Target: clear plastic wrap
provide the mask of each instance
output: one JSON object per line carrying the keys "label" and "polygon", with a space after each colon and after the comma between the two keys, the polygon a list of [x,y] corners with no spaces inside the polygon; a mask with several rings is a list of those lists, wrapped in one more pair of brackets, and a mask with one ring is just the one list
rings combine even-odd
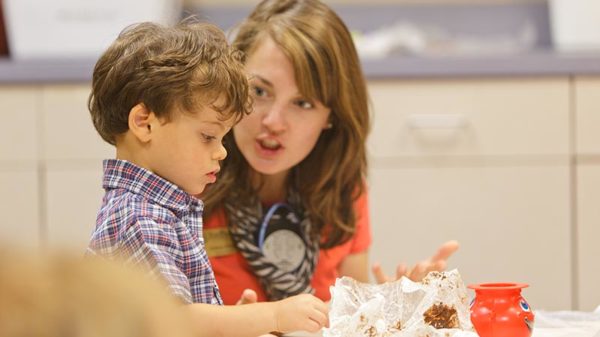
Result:
{"label": "clear plastic wrap", "polygon": [[467,337],[477,337],[470,322],[469,301],[466,288],[457,270],[446,272],[432,272],[421,282],[414,282],[406,278],[383,284],[370,284],[360,283],[351,278],[343,277],[337,280],[335,285],[330,288],[332,296],[330,315],[330,327],[323,330],[323,337]]}

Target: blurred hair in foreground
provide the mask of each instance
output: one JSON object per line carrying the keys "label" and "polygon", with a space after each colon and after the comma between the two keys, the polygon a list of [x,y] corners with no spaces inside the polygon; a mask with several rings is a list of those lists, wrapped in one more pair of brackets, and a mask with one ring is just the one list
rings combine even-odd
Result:
{"label": "blurred hair in foreground", "polygon": [[144,275],[141,271],[124,267],[114,262],[92,258],[83,259],[77,255],[62,253],[53,253],[42,256],[15,251],[0,250],[0,337],[38,336],[49,337],[98,337],[102,336],[119,337],[151,337],[155,336],[186,337],[191,336],[191,329],[187,314],[183,310],[183,306],[167,293],[164,286]]}

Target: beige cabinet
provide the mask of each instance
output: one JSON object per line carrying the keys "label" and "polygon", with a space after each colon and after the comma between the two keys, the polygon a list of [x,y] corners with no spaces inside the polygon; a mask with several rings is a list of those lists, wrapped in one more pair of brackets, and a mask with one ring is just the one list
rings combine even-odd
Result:
{"label": "beige cabinet", "polygon": [[47,185],[45,197],[47,204],[47,225],[48,229],[46,240],[49,247],[74,249],[83,252],[87,246],[96,222],[96,216],[99,209],[104,192],[102,188],[102,173],[100,160],[98,160],[97,168],[89,167],[75,167],[71,166],[65,167],[54,165],[47,170]]}
{"label": "beige cabinet", "polygon": [[538,159],[542,156],[566,155],[569,151],[569,83],[566,78],[551,79],[495,79],[449,80],[371,81],[369,87],[375,121],[370,138],[370,151],[372,156],[378,158],[398,158],[433,156],[461,156],[465,157],[482,156],[499,156],[522,157],[526,159]]}
{"label": "beige cabinet", "polygon": [[87,99],[90,89],[89,85],[47,85],[0,86],[0,109],[4,112],[3,121],[0,125],[0,185],[2,192],[0,199],[0,211],[3,217],[0,221],[0,243],[19,246],[69,248],[83,252],[95,223],[96,214],[103,194],[101,185],[102,159],[114,156],[114,149],[103,142],[94,129],[87,108]]}
{"label": "beige cabinet", "polygon": [[2,123],[0,123],[0,164],[11,162],[25,162],[32,163],[37,162],[39,154],[39,143],[41,139],[41,130],[39,120],[39,106],[40,88],[33,86],[0,86],[0,111],[2,111]]}
{"label": "beige cabinet", "polygon": [[40,181],[38,155],[41,130],[39,121],[38,106],[40,91],[38,87],[32,86],[0,86],[0,110],[2,114],[2,121],[0,125],[0,213],[2,217],[0,221],[0,246],[12,245],[10,246],[40,247],[43,228],[40,219],[42,215],[42,210],[40,206]]}
{"label": "beige cabinet", "polygon": [[576,79],[574,91],[575,95],[574,99],[576,112],[575,120],[576,122],[576,151],[579,156],[588,154],[600,156],[600,77],[582,77]]}
{"label": "beige cabinet", "polygon": [[369,87],[373,105],[374,127],[369,143],[370,159],[370,200],[372,215],[374,242],[370,259],[381,261],[390,272],[398,262],[414,263],[432,254],[439,244],[449,239],[458,239],[462,248],[451,260],[450,267],[457,267],[467,283],[492,282],[526,282],[532,286],[524,293],[533,307],[541,309],[562,309],[571,307],[571,234],[569,133],[569,82],[566,78],[546,79],[428,80],[370,82]]}
{"label": "beige cabinet", "polygon": [[[381,263],[390,273],[398,262],[413,263],[430,255],[446,239],[458,239],[462,249],[450,260],[450,267],[458,267],[467,283],[498,281],[527,282],[532,286],[524,292],[535,309],[591,309],[600,304],[600,271],[598,267],[600,227],[600,131],[600,78],[561,78],[515,78],[369,81],[374,123],[368,145],[370,165],[369,185],[374,241],[370,258]],[[103,194],[101,186],[102,159],[114,156],[114,149],[102,141],[92,126],[87,108],[89,85],[44,85],[0,86],[0,108],[5,113],[0,129],[0,211],[3,215],[0,225],[0,243],[33,246],[66,247],[82,252],[88,241]]]}
{"label": "beige cabinet", "polygon": [[2,194],[0,197],[0,213],[3,217],[0,221],[0,247],[6,247],[8,246],[13,247],[40,248],[42,244],[42,227],[40,223],[41,212],[40,208],[39,185],[38,171],[36,166],[22,165],[17,165],[11,166],[7,164],[3,164],[0,168],[0,185],[2,188]]}
{"label": "beige cabinet", "polygon": [[47,207],[46,219],[48,227],[46,241],[50,247],[69,248],[84,251],[95,224],[96,215],[102,199],[102,160],[114,156],[114,148],[103,141],[94,129],[87,106],[87,101],[90,90],[89,85],[64,85],[62,86],[47,86],[43,88],[41,97],[42,123],[44,131],[43,139],[46,168],[45,198]]}
{"label": "beige cabinet", "polygon": [[577,214],[577,224],[576,229],[578,246],[577,253],[579,262],[576,269],[577,274],[579,307],[584,310],[592,310],[600,304],[600,77],[594,78],[580,78],[575,81],[576,130],[576,147],[577,155],[576,186],[577,196],[576,200]]}
{"label": "beige cabinet", "polygon": [[103,141],[94,129],[87,106],[87,102],[91,87],[87,85],[55,85],[53,86],[43,86],[41,94],[41,110],[42,126],[44,130],[43,137],[45,160],[52,162],[61,162],[79,164],[83,163],[87,164],[91,163],[98,164],[98,159],[103,159],[114,155],[114,148]]}
{"label": "beige cabinet", "polygon": [[594,164],[582,164],[578,166],[577,173],[577,212],[578,224],[577,228],[578,246],[577,254],[579,262],[577,266],[578,295],[579,307],[584,310],[592,310],[600,305],[600,202],[600,159]]}

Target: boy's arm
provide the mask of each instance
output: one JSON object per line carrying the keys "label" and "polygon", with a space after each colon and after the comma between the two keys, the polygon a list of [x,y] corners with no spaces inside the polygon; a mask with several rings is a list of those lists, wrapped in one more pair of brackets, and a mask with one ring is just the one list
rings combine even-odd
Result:
{"label": "boy's arm", "polygon": [[294,331],[301,331],[316,332],[328,324],[328,309],[326,304],[312,295],[302,294],[279,301],[229,306],[223,306],[204,304],[195,304],[187,305],[193,324],[197,331],[197,336],[255,337],[273,331],[289,332]]}

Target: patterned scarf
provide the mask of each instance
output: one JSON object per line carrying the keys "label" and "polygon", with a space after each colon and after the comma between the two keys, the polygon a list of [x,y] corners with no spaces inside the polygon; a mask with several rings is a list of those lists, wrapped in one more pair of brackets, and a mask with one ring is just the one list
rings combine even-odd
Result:
{"label": "patterned scarf", "polygon": [[[246,260],[257,277],[269,300],[278,300],[302,293],[315,293],[311,285],[311,280],[317,263],[319,250],[319,240],[311,231],[311,223],[306,211],[302,207],[298,193],[290,192],[286,204],[281,207],[272,207],[265,215],[260,201],[257,197],[245,204],[239,202],[242,198],[233,197],[225,201],[224,205],[229,222],[229,231],[236,246]],[[291,255],[292,264],[280,256],[285,255]]]}

